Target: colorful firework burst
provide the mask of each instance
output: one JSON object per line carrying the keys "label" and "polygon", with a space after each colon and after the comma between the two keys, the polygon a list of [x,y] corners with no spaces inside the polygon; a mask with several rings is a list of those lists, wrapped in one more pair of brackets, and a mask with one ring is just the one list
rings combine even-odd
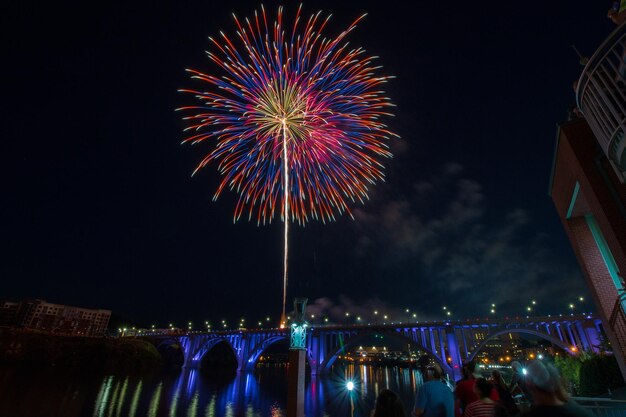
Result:
{"label": "colorful firework burst", "polygon": [[367,199],[369,186],[384,178],[382,159],[391,157],[387,141],[395,135],[380,120],[393,105],[380,88],[391,77],[376,75],[380,68],[362,48],[349,48],[345,38],[365,15],[361,16],[335,38],[324,37],[322,33],[331,17],[321,18],[321,11],[309,17],[305,24],[301,24],[301,6],[291,28],[284,28],[282,6],[278,10],[277,19],[270,28],[265,10],[261,6],[261,12],[242,22],[234,15],[238,41],[233,41],[221,31],[221,40],[210,38],[215,52],[208,52],[209,58],[221,68],[222,75],[215,76],[189,69],[192,78],[205,82],[206,90],[180,90],[195,95],[202,105],[185,107],[188,137],[184,140],[193,144],[210,140],[213,147],[193,173],[212,161],[216,161],[222,180],[214,196],[216,200],[226,187],[237,193],[239,197],[234,214],[235,221],[247,212],[248,218],[264,224],[271,221],[279,211],[283,220],[305,223],[312,218],[325,222],[344,212],[350,213],[350,204]]}

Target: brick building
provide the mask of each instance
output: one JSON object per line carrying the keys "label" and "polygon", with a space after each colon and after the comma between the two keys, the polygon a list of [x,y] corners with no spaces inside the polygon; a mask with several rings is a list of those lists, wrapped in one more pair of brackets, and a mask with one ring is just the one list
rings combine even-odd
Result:
{"label": "brick building", "polygon": [[0,302],[0,326],[16,327],[39,330],[58,334],[84,336],[101,336],[105,334],[111,314],[111,310],[89,309],[49,303],[44,300],[35,299],[18,302],[4,301]]}
{"label": "brick building", "polygon": [[622,372],[626,379],[626,297],[624,277],[626,273],[626,186],[625,182],[626,162],[625,137],[626,127],[626,67],[622,58],[626,55],[626,26],[621,26],[614,31],[597,50],[586,66],[577,85],[577,107],[581,116],[561,124],[558,128],[553,170],[549,192],[578,260],[594,300]]}

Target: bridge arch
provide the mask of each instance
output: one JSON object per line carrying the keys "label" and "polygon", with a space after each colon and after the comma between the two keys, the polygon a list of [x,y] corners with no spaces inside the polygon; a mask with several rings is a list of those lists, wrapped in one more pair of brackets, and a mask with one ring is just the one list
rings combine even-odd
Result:
{"label": "bridge arch", "polygon": [[164,365],[168,367],[178,367],[183,365],[187,359],[187,356],[184,348],[179,339],[175,338],[168,338],[164,339],[148,339],[155,347],[161,356],[163,360]]}
{"label": "bridge arch", "polygon": [[149,339],[155,346],[158,350],[162,349],[165,347],[173,345],[180,345],[180,340],[172,338],[169,338],[165,339],[157,339],[153,341]]}
{"label": "bridge arch", "polygon": [[429,348],[425,346],[418,340],[409,337],[395,331],[389,332],[383,332],[373,330],[355,334],[345,342],[343,347],[339,347],[330,357],[320,365],[322,372],[328,372],[338,357],[341,352],[359,344],[364,339],[381,333],[397,341],[404,343],[410,343],[418,346],[429,355],[434,358],[437,363],[442,367],[443,371],[452,376],[454,375],[453,369],[441,358]]}
{"label": "bridge arch", "polygon": [[197,350],[190,355],[190,362],[197,366],[199,368],[205,355],[215,348],[218,344],[224,344],[228,347],[232,354],[236,362],[239,364],[239,356],[237,352],[232,344],[228,338],[217,337],[219,338],[212,338],[203,343]]}
{"label": "bridge arch", "polygon": [[[261,355],[274,344],[281,341],[289,341],[290,339],[289,334],[279,334],[267,338],[253,347],[247,358],[244,358],[245,362],[243,368],[244,370],[249,371],[253,371]],[[306,359],[310,365],[312,361],[312,357],[310,349],[307,349],[306,355]]]}
{"label": "bridge arch", "polygon": [[521,333],[530,334],[541,338],[548,341],[561,348],[567,352],[572,355],[574,354],[571,350],[571,346],[563,341],[555,337],[545,333],[536,330],[530,329],[515,328],[513,329],[506,329],[500,330],[491,334],[480,343],[471,353],[468,358],[468,362],[474,360],[477,353],[481,351],[485,347],[487,343],[499,336],[510,333]]}
{"label": "bridge arch", "polygon": [[253,371],[260,356],[271,346],[280,341],[289,340],[288,336],[282,335],[275,335],[277,336],[272,336],[265,339],[252,349],[252,350],[248,356],[245,360],[245,370]]}

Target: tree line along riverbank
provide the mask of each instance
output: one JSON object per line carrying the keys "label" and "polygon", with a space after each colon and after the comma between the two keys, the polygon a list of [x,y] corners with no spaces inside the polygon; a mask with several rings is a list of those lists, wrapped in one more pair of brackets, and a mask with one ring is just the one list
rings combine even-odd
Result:
{"label": "tree line along riverbank", "polygon": [[6,365],[40,367],[56,367],[68,369],[114,372],[143,372],[159,370],[163,367],[163,360],[160,354],[153,344],[144,340],[127,338],[85,337],[56,335],[10,328],[0,328],[0,363]]}

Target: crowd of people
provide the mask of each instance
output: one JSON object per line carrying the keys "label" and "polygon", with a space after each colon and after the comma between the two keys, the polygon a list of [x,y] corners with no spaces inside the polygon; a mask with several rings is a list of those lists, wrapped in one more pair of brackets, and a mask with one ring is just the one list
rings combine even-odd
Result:
{"label": "crowd of people", "polygon": [[[463,376],[452,388],[445,379],[441,368],[437,365],[427,367],[421,372],[424,376],[424,383],[417,391],[411,415],[417,417],[513,417],[517,416],[534,417],[593,417],[592,413],[573,402],[565,391],[557,370],[551,363],[536,359],[524,367],[518,362],[511,362],[513,374],[511,381],[508,385],[499,371],[495,369],[488,379],[478,373],[474,362],[462,366]],[[403,404],[397,394],[385,388],[378,395],[375,408],[371,413],[371,417],[406,417]]]}

